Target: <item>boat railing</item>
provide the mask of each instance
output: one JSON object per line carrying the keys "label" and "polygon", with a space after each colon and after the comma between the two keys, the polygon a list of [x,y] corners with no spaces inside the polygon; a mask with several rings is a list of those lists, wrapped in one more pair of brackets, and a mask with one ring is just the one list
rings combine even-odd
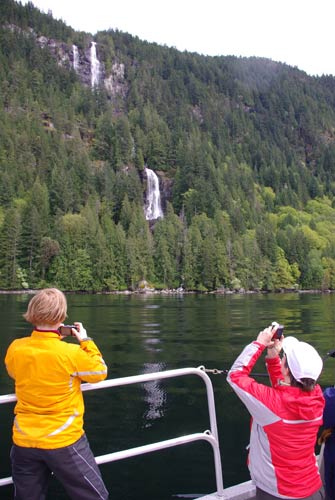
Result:
{"label": "boat railing", "polygon": [[[214,496],[219,499],[224,497],[221,460],[218,436],[216,415],[213,386],[209,377],[204,370],[203,366],[196,368],[186,368],[149,373],[127,377],[110,379],[93,384],[88,383],[84,383],[80,386],[83,392],[88,391],[135,384],[190,375],[197,375],[204,381],[206,388],[210,429],[203,432],[195,433],[125,450],[115,452],[95,457],[97,463],[102,464],[140,455],[201,440],[207,441],[212,446],[214,458],[216,485],[217,490]],[[9,394],[0,396],[0,404],[15,402],[16,398],[15,394]],[[13,482],[11,477],[0,479],[0,486],[10,485]]]}

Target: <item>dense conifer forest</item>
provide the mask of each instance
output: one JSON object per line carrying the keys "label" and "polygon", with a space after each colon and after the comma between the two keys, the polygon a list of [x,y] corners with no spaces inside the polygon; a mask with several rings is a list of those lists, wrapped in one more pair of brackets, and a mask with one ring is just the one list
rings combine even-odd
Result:
{"label": "dense conifer forest", "polygon": [[[200,291],[227,290],[335,289],[335,80],[333,76],[312,77],[300,70],[268,59],[202,56],[143,41],[129,34],[110,30],[93,35],[75,31],[63,22],[41,12],[30,3],[24,6],[13,0],[0,1],[0,289],[37,288],[54,285],[64,290],[109,291],[136,289],[143,279],[156,289],[177,288]],[[143,174],[145,165],[156,172],[161,182],[164,217],[149,223],[144,217],[145,181]],[[75,44],[82,56],[95,41],[103,72],[100,84],[92,87],[85,80],[85,69],[76,73],[69,57]]]}

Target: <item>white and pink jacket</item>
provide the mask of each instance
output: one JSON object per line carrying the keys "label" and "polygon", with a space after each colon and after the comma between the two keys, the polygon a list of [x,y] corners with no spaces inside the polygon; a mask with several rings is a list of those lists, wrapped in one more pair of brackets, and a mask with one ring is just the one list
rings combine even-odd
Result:
{"label": "white and pink jacket", "polygon": [[257,487],[270,494],[280,498],[306,498],[320,489],[322,485],[315,454],[315,448],[317,433],[322,421],[324,402],[322,391],[318,384],[312,392],[304,392],[299,388],[279,384],[283,380],[279,355],[275,358],[266,358],[266,364],[271,381],[272,387],[261,384],[249,376],[256,362],[266,347],[255,341],[246,347],[235,361],[227,376],[227,381],[246,406],[252,417],[248,465],[252,479]]}

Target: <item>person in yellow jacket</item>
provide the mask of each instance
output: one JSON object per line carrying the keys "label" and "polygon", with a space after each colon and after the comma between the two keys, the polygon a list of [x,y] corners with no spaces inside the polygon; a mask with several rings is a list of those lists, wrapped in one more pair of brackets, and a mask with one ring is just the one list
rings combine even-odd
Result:
{"label": "person in yellow jacket", "polygon": [[31,336],[15,340],[9,346],[5,359],[6,368],[9,374],[15,381],[15,391],[17,398],[13,428],[13,445],[11,451],[11,458],[15,500],[46,500],[48,481],[52,472],[60,481],[72,500],[107,500],[109,496],[84,431],[83,426],[84,405],[81,385],[82,381],[93,383],[105,379],[107,375],[107,367],[98,348],[92,339],[88,337],[85,329],[80,322],[75,322],[71,333],[78,341],[80,345],[64,342],[60,331],[67,314],[67,302],[64,294],[56,288],[48,288],[40,291],[31,299],[24,317],[34,328]]}

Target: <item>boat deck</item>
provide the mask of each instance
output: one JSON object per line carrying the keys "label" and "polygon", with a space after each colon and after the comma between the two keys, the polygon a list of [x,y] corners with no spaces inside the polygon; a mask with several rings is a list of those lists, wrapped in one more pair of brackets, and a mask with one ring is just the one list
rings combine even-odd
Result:
{"label": "boat deck", "polygon": [[199,498],[198,500],[249,500],[255,499],[255,487],[250,480],[246,482],[224,489],[224,496],[219,496],[215,493],[210,494]]}

